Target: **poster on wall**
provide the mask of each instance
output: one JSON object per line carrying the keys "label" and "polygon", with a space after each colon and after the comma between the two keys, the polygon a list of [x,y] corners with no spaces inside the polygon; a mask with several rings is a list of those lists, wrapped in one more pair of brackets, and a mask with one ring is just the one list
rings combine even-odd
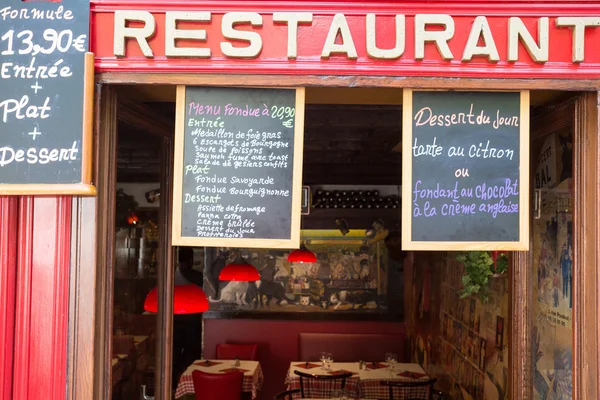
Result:
{"label": "poster on wall", "polygon": [[298,248],[300,236],[302,160],[303,148],[304,88],[287,89],[179,86],[177,90],[172,241],[174,245],[191,246],[222,246],[264,248]]}
{"label": "poster on wall", "polygon": [[403,141],[402,214],[403,232],[403,250],[528,250],[529,242],[529,91],[503,92],[486,92],[405,90],[403,105]]}
{"label": "poster on wall", "polygon": [[571,186],[571,179],[566,179],[550,190],[543,191],[539,218],[534,220],[533,253],[533,349],[532,354],[534,398],[539,399],[555,398],[572,399],[572,372],[573,280],[573,210]]}

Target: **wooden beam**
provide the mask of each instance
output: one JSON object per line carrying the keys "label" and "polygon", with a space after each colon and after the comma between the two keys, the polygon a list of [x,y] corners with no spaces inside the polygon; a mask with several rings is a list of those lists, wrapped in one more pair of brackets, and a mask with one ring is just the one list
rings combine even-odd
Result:
{"label": "wooden beam", "polygon": [[537,123],[537,128],[531,132],[531,139],[532,141],[545,138],[548,135],[556,133],[562,134],[573,131],[576,99],[574,97],[563,102],[553,105],[541,108],[535,118]]}
{"label": "wooden beam", "polygon": [[171,73],[141,73],[112,72],[98,74],[96,78],[99,82],[110,84],[196,85],[217,86],[254,87],[252,86],[281,87],[297,86],[304,87],[357,87],[412,88],[478,90],[497,90],[500,86],[504,90],[550,89],[555,90],[578,91],[600,90],[600,80],[596,79],[513,79],[455,78],[364,76],[303,75],[255,75],[233,74],[193,74]]}
{"label": "wooden beam", "polygon": [[510,311],[511,318],[508,319],[509,339],[509,390],[508,399],[521,399],[525,400],[532,399],[532,355],[530,350],[532,341],[532,324],[531,309],[533,300],[532,295],[531,259],[528,252],[513,252],[509,272],[509,282],[511,286],[509,291]]}
{"label": "wooden beam", "polygon": [[600,304],[598,292],[600,288],[600,276],[598,270],[600,262],[600,231],[598,223],[600,219],[600,207],[598,201],[600,194],[600,142],[598,136],[600,129],[599,109],[600,105],[598,93],[589,92],[580,96],[576,104],[574,142],[574,195],[575,205],[573,226],[574,232],[572,293],[573,297],[573,398],[583,400],[597,400],[600,395],[600,374],[598,341],[600,329],[600,321],[598,310]]}
{"label": "wooden beam", "polygon": [[119,120],[139,129],[151,134],[168,138],[174,137],[174,121],[171,120],[161,115],[154,109],[143,104],[126,99],[122,100],[120,99],[118,107],[118,118]]}
{"label": "wooden beam", "polygon": [[95,297],[96,303],[94,365],[94,399],[103,400],[108,400],[112,398],[111,393],[112,371],[109,367],[112,358],[113,304],[113,288],[115,257],[115,213],[117,130],[117,96],[113,88],[106,86],[98,85],[97,90],[99,102],[96,108],[95,135],[95,175],[94,182],[98,190],[98,195],[96,199],[96,264],[97,268]]}
{"label": "wooden beam", "polygon": [[159,210],[159,237],[158,262],[159,267],[157,276],[158,296],[157,331],[157,337],[155,379],[156,384],[155,395],[155,400],[168,400],[172,398],[172,376],[171,372],[173,368],[172,358],[173,332],[173,310],[174,276],[175,269],[173,265],[174,255],[174,249],[171,238],[172,224],[171,212],[173,205],[173,172],[174,156],[173,141],[165,137],[160,158],[164,167],[160,176],[161,202]]}
{"label": "wooden beam", "polygon": [[386,127],[381,128],[377,127],[369,128],[349,128],[329,127],[325,128],[309,127],[305,128],[305,141],[309,140],[340,140],[363,141],[367,141],[371,138],[384,139],[394,138],[397,142],[401,136],[401,127]]}
{"label": "wooden beam", "polygon": [[303,179],[303,184],[344,184],[367,185],[401,185],[401,168],[400,164],[393,166],[386,165],[385,167],[375,165],[355,164],[342,165],[329,163],[323,163],[319,164],[305,164],[304,168]]}

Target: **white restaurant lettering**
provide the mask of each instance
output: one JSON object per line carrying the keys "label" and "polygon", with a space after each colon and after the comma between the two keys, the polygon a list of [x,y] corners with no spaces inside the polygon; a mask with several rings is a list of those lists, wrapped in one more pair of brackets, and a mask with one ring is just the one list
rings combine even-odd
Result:
{"label": "white restaurant lettering", "polygon": [[[505,61],[514,62],[519,59],[519,46],[522,45],[534,62],[543,63],[548,61],[550,42],[550,21],[548,17],[537,18],[537,38],[530,32],[520,17],[507,18],[508,40],[506,54],[500,55],[486,16],[477,16],[470,27],[468,38],[461,55],[453,54],[448,43],[454,36],[456,27],[454,17],[444,14],[416,14],[414,18],[414,59],[419,60],[425,59],[425,43],[433,43],[443,60],[454,60],[459,56],[461,61],[469,61],[474,57],[486,57],[489,62]],[[213,16],[210,11],[166,11],[165,16],[164,36],[165,56],[173,57],[211,58],[211,48],[201,46],[207,39],[207,29],[176,29],[179,21],[200,22],[209,25]],[[259,56],[264,45],[259,31],[235,29],[236,24],[250,25],[255,28],[263,26],[263,16],[255,12],[229,12],[222,15],[221,33],[224,40],[219,45],[224,56],[232,58],[255,58]],[[114,56],[126,57],[126,39],[135,39],[144,56],[151,58],[155,55],[148,41],[156,33],[156,20],[151,12],[138,10],[117,10],[114,14]],[[366,53],[370,58],[385,60],[393,60],[402,57],[406,46],[406,15],[395,15],[395,44],[393,48],[381,49],[376,44],[376,14],[365,14]],[[345,15],[338,12],[332,19],[327,36],[323,44],[321,57],[327,59],[333,54],[344,55],[350,60],[359,58],[352,33]],[[584,62],[585,46],[585,34],[587,29],[594,29],[600,26],[600,17],[584,17],[571,16],[555,18],[556,28],[570,29],[572,38],[572,63]],[[273,24],[287,25],[287,59],[298,58],[297,38],[299,25],[310,26],[313,20],[313,14],[309,12],[276,12],[272,14]],[[177,40],[194,40],[200,42],[197,47],[178,47]],[[234,46],[227,40],[244,41],[246,46]],[[143,23],[141,27],[129,26],[132,21]],[[338,35],[342,40],[336,42]]]}

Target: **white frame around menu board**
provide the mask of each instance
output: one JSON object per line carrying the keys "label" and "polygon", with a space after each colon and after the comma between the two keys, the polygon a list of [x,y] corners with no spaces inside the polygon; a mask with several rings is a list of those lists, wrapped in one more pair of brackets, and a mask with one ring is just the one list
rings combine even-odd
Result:
{"label": "white frame around menu board", "polygon": [[451,90],[439,89],[404,89],[403,93],[402,138],[402,235],[402,250],[457,251],[494,251],[498,250],[513,251],[529,251],[529,212],[530,206],[529,202],[530,160],[530,94],[528,90],[500,90],[496,91],[472,89],[452,90],[453,92],[520,93],[520,157],[519,161],[520,165],[519,174],[522,189],[519,194],[519,241],[484,241],[478,242],[464,241],[413,241],[412,236],[412,177],[412,148],[413,138],[412,125],[413,103],[413,92],[430,92],[434,91],[447,92]]}
{"label": "white frame around menu board", "polygon": [[248,90],[257,89],[286,89],[295,90],[295,103],[294,146],[292,172],[293,176],[292,183],[292,198],[290,214],[290,239],[252,238],[219,238],[182,236],[182,207],[184,167],[185,113],[186,85],[177,85],[176,108],[174,167],[172,221],[172,244],[179,246],[217,247],[261,248],[284,249],[300,248],[301,203],[302,197],[302,180],[305,102],[305,88],[268,88],[264,87],[256,88],[251,87],[243,88]]}

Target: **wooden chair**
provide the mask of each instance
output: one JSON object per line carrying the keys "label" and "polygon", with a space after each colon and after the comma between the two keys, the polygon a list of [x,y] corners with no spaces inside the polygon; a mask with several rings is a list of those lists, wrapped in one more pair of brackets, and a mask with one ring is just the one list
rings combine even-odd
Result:
{"label": "wooden chair", "polygon": [[287,390],[280,393],[274,396],[273,400],[292,400],[293,395],[301,392],[301,389],[293,389],[291,390]]}
{"label": "wooden chair", "polygon": [[242,360],[257,361],[258,344],[216,344],[216,358],[220,360],[232,360],[236,358]]}
{"label": "wooden chair", "polygon": [[133,335],[114,335],[112,338],[112,355],[123,354],[128,354],[135,346],[135,341]]}
{"label": "wooden chair", "polygon": [[332,398],[334,390],[345,390],[346,380],[352,376],[352,373],[347,373],[336,375],[318,375],[310,374],[294,370],[294,373],[299,376],[300,382],[301,398]]}
{"label": "wooden chair", "polygon": [[434,391],[433,386],[437,382],[437,378],[425,380],[397,381],[381,381],[380,384],[389,388],[389,400],[432,400]]}
{"label": "wooden chair", "polygon": [[239,371],[235,371],[222,374],[213,374],[195,370],[192,374],[195,396],[196,400],[241,400],[243,388],[243,372]]}

